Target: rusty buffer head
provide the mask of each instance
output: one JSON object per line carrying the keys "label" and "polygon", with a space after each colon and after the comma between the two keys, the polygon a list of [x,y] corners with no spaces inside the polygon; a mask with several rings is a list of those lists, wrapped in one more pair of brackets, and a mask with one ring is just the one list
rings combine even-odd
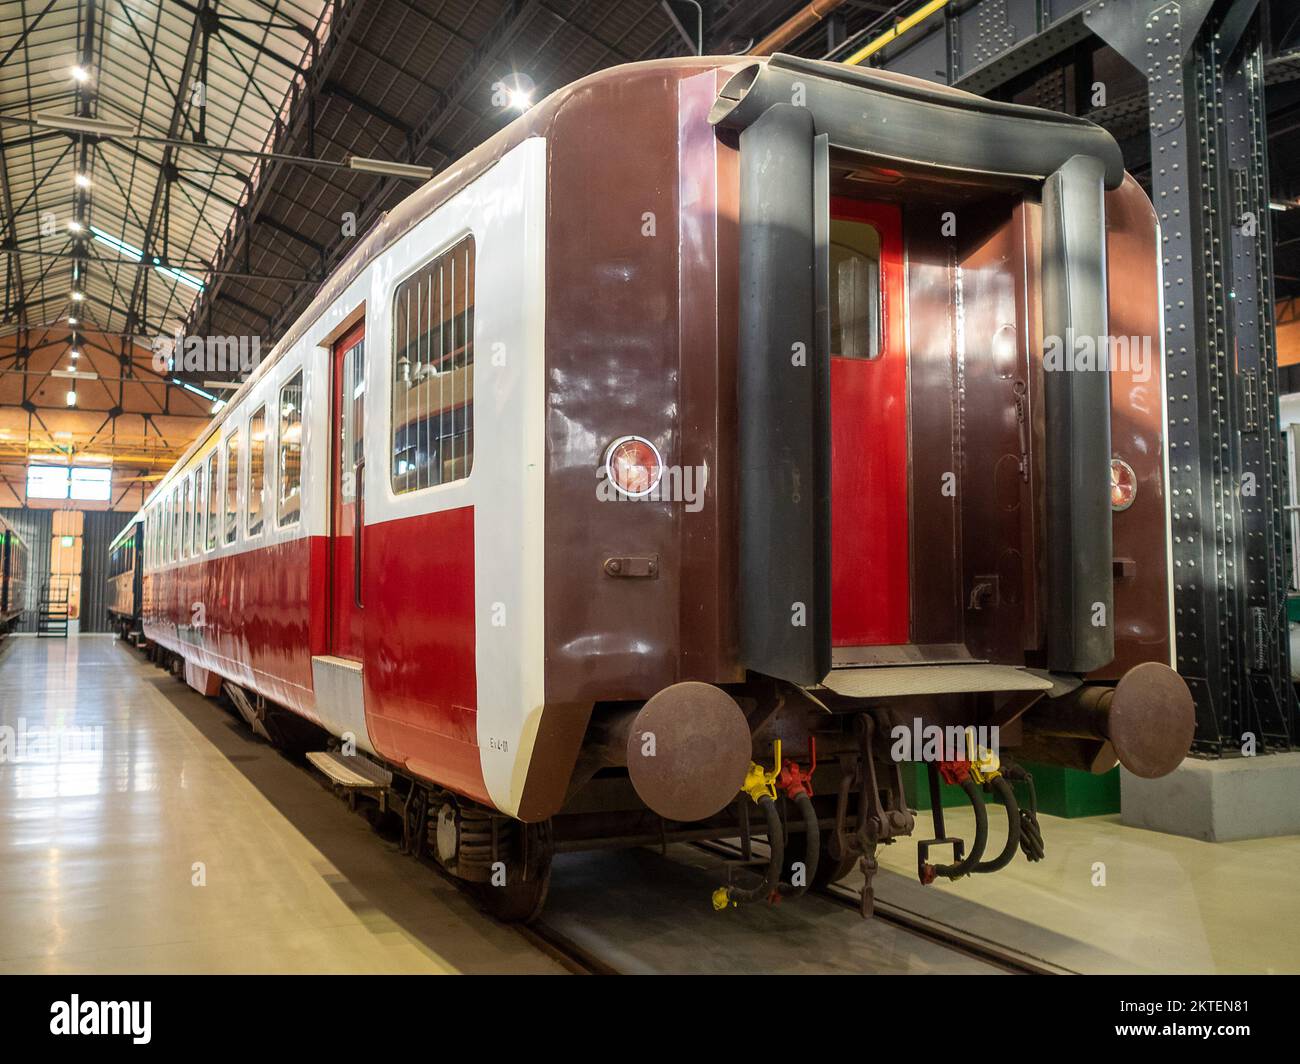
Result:
{"label": "rusty buffer head", "polygon": [[1111,696],[1107,721],[1107,735],[1124,767],[1138,777],[1154,779],[1172,772],[1187,755],[1195,733],[1195,713],[1192,695],[1184,679],[1167,666],[1153,661],[1135,666],[1122,677]]}
{"label": "rusty buffer head", "polygon": [[702,682],[681,682],[654,695],[638,713],[628,736],[626,754],[630,779],[639,797],[657,814],[671,821],[688,822],[712,817],[737,797],[751,759],[752,738],[746,719],[738,704],[721,689]]}

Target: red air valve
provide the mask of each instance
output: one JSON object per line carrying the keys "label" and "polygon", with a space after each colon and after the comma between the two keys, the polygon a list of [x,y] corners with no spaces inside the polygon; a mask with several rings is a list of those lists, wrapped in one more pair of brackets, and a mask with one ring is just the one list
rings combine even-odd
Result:
{"label": "red air valve", "polygon": [[944,781],[952,785],[959,786],[966,780],[970,778],[971,766],[970,762],[966,760],[958,760],[954,761],[941,761],[938,765],[938,770]]}
{"label": "red air valve", "polygon": [[810,799],[813,795],[812,776],[816,768],[816,760],[815,739],[810,737],[809,745],[810,766],[806,774],[794,760],[790,759],[785,760],[776,785],[785,790],[787,797],[793,800],[800,794],[806,794]]}

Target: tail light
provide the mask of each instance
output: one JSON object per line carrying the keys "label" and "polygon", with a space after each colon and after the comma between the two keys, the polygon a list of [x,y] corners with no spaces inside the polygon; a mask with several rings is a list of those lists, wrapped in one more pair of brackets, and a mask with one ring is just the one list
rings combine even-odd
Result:
{"label": "tail light", "polygon": [[1110,462],[1111,478],[1111,502],[1112,510],[1118,512],[1126,510],[1133,504],[1137,491],[1137,478],[1133,469],[1127,462],[1114,457]]}
{"label": "tail light", "polygon": [[607,450],[605,461],[606,476],[619,492],[630,497],[646,496],[657,486],[662,475],[662,463],[660,454],[651,442],[640,436],[624,436],[614,441]]}

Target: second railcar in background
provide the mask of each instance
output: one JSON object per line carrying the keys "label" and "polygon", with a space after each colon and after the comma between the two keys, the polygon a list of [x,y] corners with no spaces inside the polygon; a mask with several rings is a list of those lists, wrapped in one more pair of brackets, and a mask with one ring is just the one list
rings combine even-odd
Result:
{"label": "second railcar in background", "polygon": [[142,631],[141,612],[143,589],[143,522],[137,517],[133,517],[110,544],[106,602],[111,627],[124,639]]}
{"label": "second railcar in background", "polygon": [[[553,94],[387,213],[145,503],[144,632],[199,689],[226,692],[256,729],[278,735],[285,721],[311,722],[338,752],[332,776],[365,784],[402,815],[407,837],[513,917],[537,912],[556,850],[765,833],[773,855],[758,883],[719,887],[718,908],[800,890],[861,866],[868,910],[877,848],[914,832],[903,771],[924,761],[937,805],[943,779],[964,789],[977,813],[974,839],[924,839],[917,868],[923,881],[996,871],[1017,854],[1042,857],[1030,782],[1018,759],[1161,776],[1185,756],[1194,730],[1191,694],[1173,665],[1159,226],[1109,133],[1079,118],[980,98],[897,75],[778,56],[668,60],[607,69]],[[1008,828],[1002,852],[986,860],[986,794]],[[1133,340],[1112,366],[1111,336]]]}
{"label": "second railcar in background", "polygon": [[25,541],[7,520],[0,516],[0,638],[12,632],[21,622],[28,605],[29,550]]}

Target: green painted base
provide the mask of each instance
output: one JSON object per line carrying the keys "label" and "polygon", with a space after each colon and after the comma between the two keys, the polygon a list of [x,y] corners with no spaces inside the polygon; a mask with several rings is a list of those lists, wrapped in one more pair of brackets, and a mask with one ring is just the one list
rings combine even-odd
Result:
{"label": "green painted base", "polygon": [[[1034,778],[1039,811],[1050,815],[1067,818],[1112,814],[1120,812],[1120,785],[1118,767],[1100,776],[1076,770],[1024,761],[1023,766]],[[930,800],[926,766],[918,761],[903,766],[904,786],[909,806],[917,810],[930,810]],[[946,808],[968,805],[968,799],[960,787],[942,784],[941,798]],[[1018,794],[1023,794],[1023,785],[1016,788]]]}

